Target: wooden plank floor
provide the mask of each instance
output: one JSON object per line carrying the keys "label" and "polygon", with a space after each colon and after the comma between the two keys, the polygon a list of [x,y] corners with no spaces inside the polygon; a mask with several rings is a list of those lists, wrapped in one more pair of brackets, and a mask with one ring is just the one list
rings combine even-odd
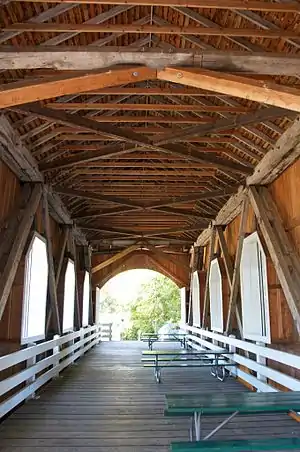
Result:
{"label": "wooden plank floor", "polygon": [[[164,369],[163,374],[163,384],[157,385],[154,380],[152,370],[144,368],[140,364],[141,352],[146,346],[135,342],[105,342],[95,348],[80,360],[78,364],[66,370],[61,378],[52,382],[46,389],[39,394],[39,398],[26,403],[0,425],[0,452],[7,452],[57,452],[86,451],[109,452],[167,452],[171,441],[188,440],[189,419],[163,418],[164,393],[175,392],[186,392],[245,391],[244,387],[233,379],[229,379],[223,384],[212,377],[207,369]],[[217,434],[215,438],[242,438],[280,436],[300,436],[300,425],[287,415],[262,415],[258,416],[238,416]],[[203,419],[203,431],[208,433],[222,418],[207,418]],[[158,347],[165,348],[161,343]]]}

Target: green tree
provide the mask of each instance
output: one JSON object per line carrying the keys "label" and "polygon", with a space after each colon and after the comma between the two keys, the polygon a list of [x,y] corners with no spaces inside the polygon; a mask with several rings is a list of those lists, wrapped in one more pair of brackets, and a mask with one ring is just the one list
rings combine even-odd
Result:
{"label": "green tree", "polygon": [[148,283],[143,285],[137,299],[131,303],[130,309],[131,315],[131,327],[126,330],[123,335],[123,339],[137,339],[140,330],[142,332],[152,333],[156,332],[163,324],[169,321],[176,323],[180,318],[180,293],[178,287],[169,279],[162,275],[158,275]]}

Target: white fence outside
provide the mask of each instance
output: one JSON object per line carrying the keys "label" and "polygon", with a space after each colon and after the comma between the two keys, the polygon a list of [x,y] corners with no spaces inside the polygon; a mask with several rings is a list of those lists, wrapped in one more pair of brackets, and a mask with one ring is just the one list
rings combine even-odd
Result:
{"label": "white fence outside", "polygon": [[[14,366],[23,364],[25,368],[0,382],[0,399],[5,399],[0,405],[0,418],[9,412],[26,399],[34,397],[36,391],[51,379],[57,377],[61,371],[71,364],[90,349],[99,343],[101,338],[101,325],[93,325],[79,330],[60,337],[56,335],[53,340],[37,344],[30,345],[25,349],[0,357],[0,372],[8,369]],[[7,393],[15,388],[13,395],[7,395]],[[19,389],[16,388],[21,385]]]}
{"label": "white fence outside", "polygon": [[[233,362],[246,367],[254,372],[254,375],[248,373],[237,367],[236,368],[228,367],[228,370],[261,392],[276,392],[279,390],[267,383],[267,378],[293,391],[300,391],[300,380],[294,378],[284,373],[265,365],[267,359],[289,366],[294,369],[300,370],[300,356],[285,352],[242,340],[237,339],[233,336],[227,336],[185,324],[180,327],[189,332],[188,339],[190,345],[196,349],[206,349],[218,351],[222,351],[226,350],[234,353],[231,358]],[[250,358],[249,354],[253,354],[254,359]]]}

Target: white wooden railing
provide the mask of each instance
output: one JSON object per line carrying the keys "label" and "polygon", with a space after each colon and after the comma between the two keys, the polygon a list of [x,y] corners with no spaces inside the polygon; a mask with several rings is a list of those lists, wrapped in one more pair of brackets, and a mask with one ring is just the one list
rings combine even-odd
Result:
{"label": "white wooden railing", "polygon": [[[233,353],[232,360],[239,365],[236,367],[227,367],[231,373],[240,378],[261,392],[275,392],[279,390],[275,388],[269,380],[279,384],[292,391],[300,391],[300,380],[277,370],[267,365],[267,360],[271,360],[275,362],[288,366],[294,369],[300,370],[300,356],[253,343],[237,339],[233,336],[228,336],[184,324],[180,326],[189,333],[188,338],[189,343],[192,347],[197,349],[201,348],[220,351],[225,349]],[[247,373],[238,366],[240,365],[252,370],[254,374]]]}
{"label": "white wooden railing", "polygon": [[[37,344],[31,344],[25,349],[0,357],[0,372],[8,370],[14,366],[18,366],[16,373],[0,381],[0,400],[4,400],[0,404],[0,418],[9,412],[25,400],[34,397],[37,390],[50,380],[59,376],[60,372],[79,358],[91,348],[100,342],[101,332],[101,325],[94,325],[79,330],[60,337],[56,335],[52,340]],[[12,395],[8,392],[13,391]]]}

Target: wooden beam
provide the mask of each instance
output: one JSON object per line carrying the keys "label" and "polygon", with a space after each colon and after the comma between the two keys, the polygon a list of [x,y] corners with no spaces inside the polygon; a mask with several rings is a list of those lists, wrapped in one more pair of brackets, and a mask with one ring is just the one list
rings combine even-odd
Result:
{"label": "wooden beam", "polygon": [[208,325],[207,319],[208,315],[209,303],[209,284],[210,268],[214,255],[214,251],[216,235],[216,230],[214,226],[213,229],[210,239],[208,254],[208,258],[206,278],[205,284],[204,299],[203,305],[202,322],[202,328],[204,328],[205,329]]}
{"label": "wooden beam", "polygon": [[157,71],[146,67],[134,67],[132,68],[120,68],[95,73],[75,75],[73,74],[39,79],[31,81],[9,83],[2,86],[0,93],[0,108],[5,108],[41,100],[69,94],[81,93],[81,92],[89,89],[95,89],[108,86],[119,85],[141,81],[155,79]]}
{"label": "wooden beam", "polygon": [[293,54],[265,52],[244,52],[212,50],[198,50],[172,49],[172,51],[160,49],[145,50],[123,47],[100,49],[96,46],[80,47],[68,47],[60,46],[56,48],[54,46],[24,47],[1,46],[0,51],[0,70],[23,69],[49,68],[57,70],[96,70],[117,65],[144,65],[159,69],[172,66],[186,66],[230,72],[240,72],[257,74],[284,75],[297,76],[300,72],[300,62],[297,54]]}
{"label": "wooden beam", "polygon": [[179,35],[215,36],[223,36],[244,37],[269,39],[286,38],[298,38],[297,32],[287,29],[264,30],[257,28],[229,28],[225,27],[221,28],[193,26],[193,25],[185,27],[174,25],[146,25],[124,24],[90,24],[84,23],[80,24],[76,23],[15,23],[7,25],[0,30],[5,32],[9,31],[26,32],[51,33],[66,33],[74,31],[78,33],[120,33],[125,34],[129,33],[140,34]]}
{"label": "wooden beam", "polygon": [[299,258],[286,233],[282,225],[282,221],[279,215],[273,200],[265,188],[257,188],[254,186],[249,186],[249,197],[266,244],[268,249],[292,316],[297,330],[300,334],[300,263]]}
{"label": "wooden beam", "polygon": [[60,276],[64,258],[65,254],[66,246],[68,241],[69,231],[70,228],[64,225],[62,239],[60,247],[60,253],[56,270],[55,275],[55,279],[56,287],[58,287],[59,281]]}
{"label": "wooden beam", "polygon": [[110,258],[99,264],[92,268],[92,274],[93,274],[102,269],[114,263],[120,259],[137,250],[141,248],[141,245],[137,243],[138,244],[132,245],[130,246],[121,251],[116,254],[115,254]]}
{"label": "wooden beam", "polygon": [[59,313],[57,293],[57,283],[54,266],[53,250],[52,243],[52,238],[50,222],[48,200],[48,194],[44,189],[43,196],[43,212],[45,232],[46,237],[47,241],[47,249],[48,271],[48,294],[50,301],[49,317],[49,321],[51,318],[51,314],[54,315],[56,330],[57,334],[61,335],[62,331],[62,325]]}
{"label": "wooden beam", "polygon": [[195,136],[199,137],[214,133],[218,133],[221,131],[227,131],[251,124],[259,123],[268,119],[272,119],[292,115],[292,113],[286,110],[276,107],[267,107],[269,108],[264,108],[252,113],[241,115],[227,119],[221,119],[216,121],[212,124],[199,125],[193,126],[183,129],[179,129],[178,132],[167,133],[164,135],[160,135],[153,140],[156,144],[160,145],[168,143],[174,143],[178,141],[183,141],[191,138]]}
{"label": "wooden beam", "polygon": [[165,68],[157,73],[157,79],[172,82],[179,82],[185,85],[225,94],[283,108],[289,110],[300,112],[300,90],[295,88],[281,85],[274,83],[256,80],[240,76],[232,75],[206,70],[178,68]]}
{"label": "wooden beam", "polygon": [[122,198],[97,194],[93,192],[77,190],[65,188],[66,187],[56,186],[55,191],[60,194],[73,198],[73,197],[77,197],[94,201],[106,201],[114,203],[123,205],[129,207],[141,207],[140,204],[136,203],[133,201],[129,201],[124,198]]}
{"label": "wooden beam", "polygon": [[[205,9],[219,9],[226,10],[228,9],[245,11],[250,10],[281,13],[289,12],[299,14],[300,12],[300,7],[298,3],[289,1],[281,3],[277,3],[253,0],[246,1],[240,0],[187,0],[184,2],[184,6]],[[137,6],[135,5],[158,6],[182,6],[182,0],[130,0],[130,5]],[[86,4],[119,5],[129,4],[127,0],[78,0],[78,4]],[[34,3],[43,3],[45,0],[34,0]],[[72,0],[64,0],[64,3],[72,3]],[[32,2],[32,0],[25,0],[25,2]]]}
{"label": "wooden beam", "polygon": [[0,280],[0,321],[3,315],[8,297],[12,287],[14,280],[24,249],[31,227],[32,223],[42,195],[42,187],[40,184],[36,184],[33,189],[26,208],[20,220],[13,244],[6,261],[4,267]]}
{"label": "wooden beam", "polygon": [[253,111],[253,108],[239,106],[241,107],[221,106],[216,105],[212,106],[206,106],[196,104],[188,105],[158,104],[132,104],[126,103],[122,104],[110,103],[104,103],[72,102],[66,103],[52,102],[47,104],[47,108],[52,108],[56,110],[67,110],[71,111],[76,110],[99,110],[108,111],[112,110],[125,111],[161,111],[202,112],[219,112],[242,113]]}
{"label": "wooden beam", "polygon": [[[198,89],[184,88],[175,87],[133,87],[135,88],[127,87],[116,87],[94,90],[96,91],[86,91],[85,95],[117,95],[127,95],[134,96],[132,95],[149,96],[183,96],[190,97],[188,96],[199,97],[214,97],[214,94],[208,91],[206,92]],[[1,54],[1,46],[0,48],[0,56]]]}
{"label": "wooden beam", "polygon": [[82,324],[82,317],[80,307],[79,297],[78,276],[78,271],[80,270],[78,260],[77,252],[77,248],[74,234],[72,229],[69,234],[71,252],[73,256],[74,261],[75,273],[75,295],[74,299],[75,307],[75,325],[77,328],[81,328]]}

